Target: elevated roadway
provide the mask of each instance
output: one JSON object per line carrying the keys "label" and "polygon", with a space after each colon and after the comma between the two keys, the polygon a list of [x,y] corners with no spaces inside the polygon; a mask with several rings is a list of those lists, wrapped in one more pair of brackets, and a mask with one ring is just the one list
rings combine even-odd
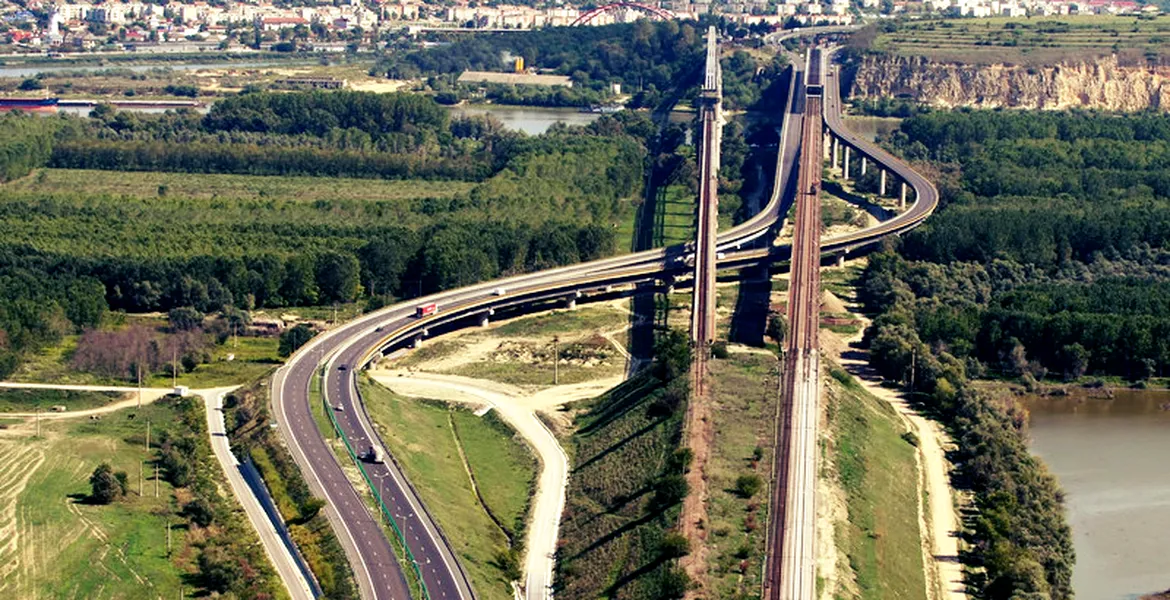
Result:
{"label": "elevated roadway", "polygon": [[[412,344],[431,335],[431,329],[477,323],[498,311],[540,303],[557,302],[574,305],[578,300],[611,297],[611,287],[642,282],[670,285],[686,277],[685,248],[680,246],[631,254],[484,283],[437,294],[370,313],[318,336],[296,352],[272,379],[273,412],[283,436],[314,493],[327,501],[326,513],[345,550],[364,598],[411,598],[389,540],[352,485],[316,425],[309,403],[309,387],[315,373],[325,363],[325,401],[333,407],[348,444],[360,453],[364,443],[385,448],[367,416],[356,389],[355,372],[390,349]],[[384,497],[425,582],[427,598],[466,599],[474,597],[466,576],[451,548],[404,476],[389,457],[384,467],[365,462],[378,494]],[[727,254],[716,261],[718,269],[739,268],[788,259],[789,247],[748,249],[766,236],[780,215],[782,183],[759,215],[717,236],[717,248]],[[919,177],[914,208],[872,228],[823,241],[822,252],[851,251],[917,225],[933,210],[937,197],[929,183]],[[777,172],[781,179],[790,175],[797,144],[789,144],[790,132],[784,132]],[[530,576],[524,595],[530,599],[550,597],[549,576]],[[420,319],[414,316],[415,304],[437,302],[440,312]],[[826,111],[840,105],[826,92]],[[830,114],[825,121],[831,131],[837,131]],[[797,118],[794,106],[785,119]],[[857,140],[858,147],[865,147],[865,140]],[[898,172],[897,162],[887,165]],[[873,146],[875,161],[880,156]]]}

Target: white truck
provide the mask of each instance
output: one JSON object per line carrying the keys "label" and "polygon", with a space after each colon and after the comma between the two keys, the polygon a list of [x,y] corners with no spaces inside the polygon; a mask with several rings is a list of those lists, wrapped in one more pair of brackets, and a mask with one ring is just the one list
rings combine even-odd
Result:
{"label": "white truck", "polygon": [[374,463],[380,464],[384,462],[384,457],[381,448],[370,445],[365,457],[367,461]]}

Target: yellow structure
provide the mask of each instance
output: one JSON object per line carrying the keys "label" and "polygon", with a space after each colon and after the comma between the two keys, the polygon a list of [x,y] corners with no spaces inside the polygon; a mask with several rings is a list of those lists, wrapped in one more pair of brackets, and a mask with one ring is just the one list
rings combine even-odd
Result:
{"label": "yellow structure", "polygon": [[524,73],[525,69],[524,62],[524,57],[516,57],[514,65],[514,73]]}

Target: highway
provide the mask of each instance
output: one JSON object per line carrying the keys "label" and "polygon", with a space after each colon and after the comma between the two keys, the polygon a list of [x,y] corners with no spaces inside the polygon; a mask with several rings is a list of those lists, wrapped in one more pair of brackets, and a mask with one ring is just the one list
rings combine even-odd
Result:
{"label": "highway", "polygon": [[[592,294],[603,296],[609,287],[639,282],[673,283],[686,274],[685,251],[681,246],[631,254],[484,283],[437,294],[370,313],[314,338],[277,371],[272,384],[274,415],[287,444],[315,494],[328,500],[327,514],[347,554],[364,598],[409,598],[406,581],[379,524],[349,482],[335,456],[316,427],[309,404],[309,384],[316,369],[327,358],[326,396],[330,405],[342,407],[334,412],[351,446],[359,453],[370,445],[382,445],[369,422],[356,390],[354,375],[384,350],[430,336],[430,328],[462,320],[471,320],[496,310],[540,302],[588,300]],[[430,598],[473,598],[466,577],[441,533],[400,471],[388,460],[386,466],[365,464],[404,532],[412,555],[417,560]],[[717,247],[727,255],[718,261],[720,269],[745,266],[787,258],[787,247],[734,251],[768,234],[780,212],[782,184],[759,215],[718,235]],[[907,212],[867,230],[825,240],[823,252],[851,251],[917,225],[933,210],[938,193],[921,177],[915,185],[917,202]],[[787,177],[796,151],[785,131],[778,174]],[[825,94],[826,122],[831,131],[845,131],[838,118],[835,125],[832,113],[839,105],[834,92]],[[414,305],[437,302],[439,313],[415,319]],[[526,598],[548,598],[548,590],[526,590]],[[857,148],[873,147],[867,141],[857,140]],[[500,296],[493,294],[498,287],[506,292]],[[786,119],[796,117],[792,108]]]}

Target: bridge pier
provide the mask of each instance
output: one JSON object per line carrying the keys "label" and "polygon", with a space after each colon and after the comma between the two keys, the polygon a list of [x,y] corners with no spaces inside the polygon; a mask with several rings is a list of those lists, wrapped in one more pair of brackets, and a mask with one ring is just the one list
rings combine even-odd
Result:
{"label": "bridge pier", "polygon": [[887,171],[884,169],[879,168],[880,176],[880,190],[879,195],[883,197],[886,193]]}
{"label": "bridge pier", "polygon": [[479,315],[479,327],[488,327],[490,320],[489,313],[486,312]]}
{"label": "bridge pier", "polygon": [[862,176],[866,175],[867,171],[867,157],[864,155],[862,155],[861,160],[861,170],[860,172]]}
{"label": "bridge pier", "polygon": [[906,206],[907,192],[907,184],[903,181],[900,186],[900,193],[899,208],[904,210]]}
{"label": "bridge pier", "polygon": [[850,174],[850,146],[846,145],[844,149],[843,176],[843,180],[849,180]]}
{"label": "bridge pier", "polygon": [[565,299],[565,305],[568,310],[575,310],[577,306],[577,296],[573,295]]}
{"label": "bridge pier", "polygon": [[836,266],[839,268],[844,267],[846,255],[843,252],[842,254],[838,255],[836,259]]}
{"label": "bridge pier", "polygon": [[412,340],[410,344],[410,348],[415,349],[419,348],[421,345],[423,337],[422,335],[416,335]]}
{"label": "bridge pier", "polygon": [[838,167],[839,139],[835,136],[831,136],[832,141],[831,152],[831,168],[835,171]]}

